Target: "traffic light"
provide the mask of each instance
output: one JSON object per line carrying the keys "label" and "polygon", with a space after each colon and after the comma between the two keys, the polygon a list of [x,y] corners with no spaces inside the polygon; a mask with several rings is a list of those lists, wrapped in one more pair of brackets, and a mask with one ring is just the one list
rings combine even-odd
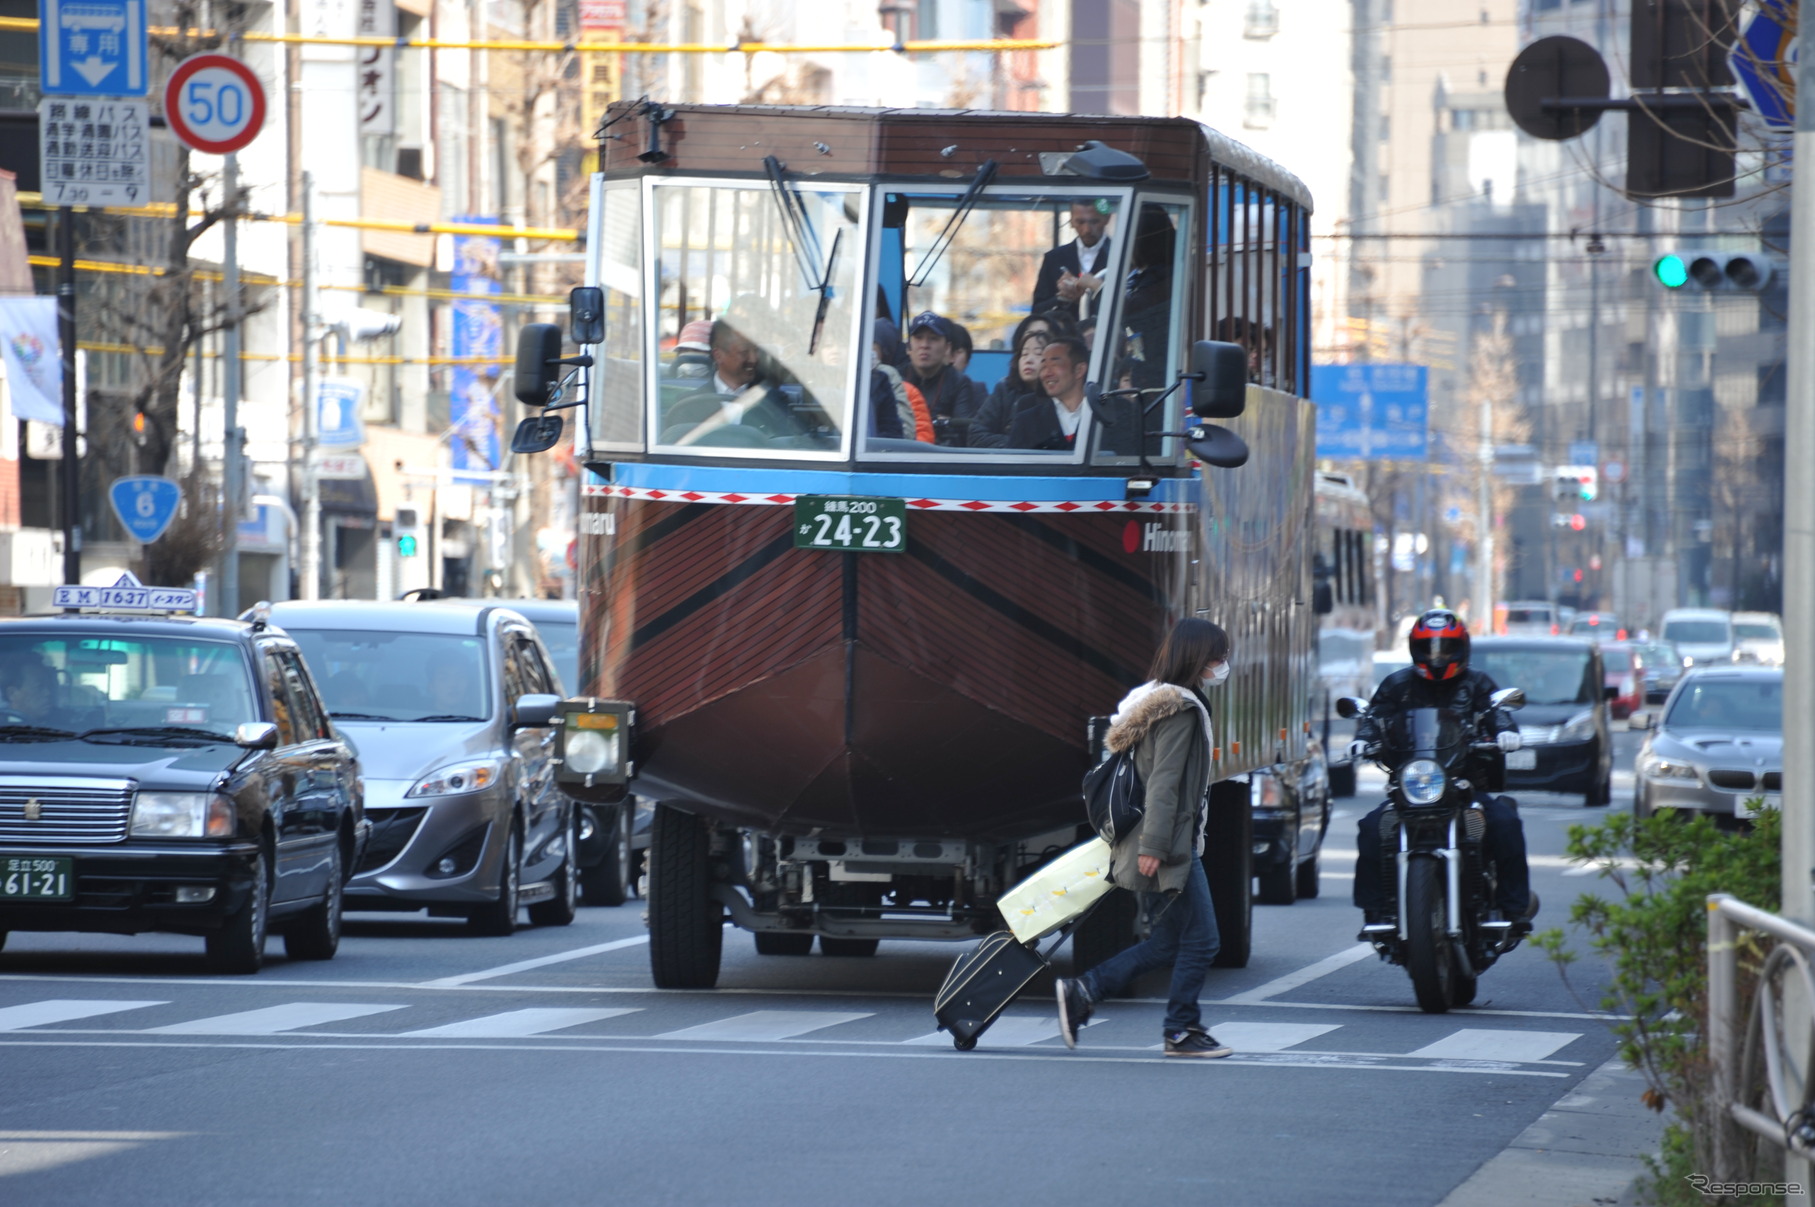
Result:
{"label": "traffic light", "polygon": [[1770,287],[1783,269],[1782,261],[1772,254],[1759,252],[1732,253],[1696,250],[1666,253],[1654,262],[1653,270],[1656,281],[1671,290],[1689,288],[1693,291],[1760,292]]}
{"label": "traffic light", "polygon": [[1577,532],[1585,531],[1587,520],[1581,513],[1559,513],[1552,516],[1552,527],[1567,528]]}
{"label": "traffic light", "polygon": [[1598,468],[1592,465],[1556,466],[1552,489],[1553,498],[1561,500],[1577,500],[1592,503],[1598,496]]}
{"label": "traffic light", "polygon": [[413,507],[398,507],[395,513],[393,528],[398,556],[403,558],[416,557],[420,551],[421,519],[419,511]]}

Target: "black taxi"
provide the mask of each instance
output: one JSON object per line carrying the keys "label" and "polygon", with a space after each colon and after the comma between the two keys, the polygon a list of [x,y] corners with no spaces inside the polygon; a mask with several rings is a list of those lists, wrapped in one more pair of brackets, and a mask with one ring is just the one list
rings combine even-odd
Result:
{"label": "black taxi", "polygon": [[9,931],[170,932],[202,936],[212,969],[230,974],[259,971],[269,931],[281,932],[291,958],[331,959],[339,943],[344,886],[364,846],[363,790],[355,752],[333,727],[299,650],[256,610],[250,621],[194,617],[194,592],[149,588],[125,580],[114,588],[57,588],[58,614],[0,620],[0,944]]}

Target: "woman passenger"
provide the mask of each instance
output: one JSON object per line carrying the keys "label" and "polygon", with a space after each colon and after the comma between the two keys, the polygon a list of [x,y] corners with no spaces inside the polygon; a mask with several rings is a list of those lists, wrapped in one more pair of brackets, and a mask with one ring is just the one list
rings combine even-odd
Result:
{"label": "woman passenger", "polygon": [[986,399],[973,426],[969,444],[974,447],[1004,447],[1006,435],[1019,400],[1026,397],[1043,398],[1047,396],[1039,378],[1041,359],[1046,345],[1054,338],[1076,334],[1075,325],[1066,315],[1045,312],[1025,317],[1017,327],[1011,342],[1013,353],[1010,369]]}

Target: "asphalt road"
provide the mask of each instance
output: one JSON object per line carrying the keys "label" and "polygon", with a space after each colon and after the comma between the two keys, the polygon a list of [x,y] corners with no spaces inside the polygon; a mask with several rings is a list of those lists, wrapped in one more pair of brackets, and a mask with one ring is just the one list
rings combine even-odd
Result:
{"label": "asphalt road", "polygon": [[[13,934],[0,958],[0,1198],[6,1205],[624,1203],[829,1204],[1216,1202],[1401,1207],[1438,1202],[1614,1053],[1593,960],[1576,965],[1574,992],[1542,955],[1521,947],[1484,976],[1476,1005],[1438,1017],[1417,1012],[1407,978],[1354,940],[1360,917],[1349,904],[1353,824],[1379,780],[1366,780],[1333,825],[1321,896],[1289,907],[1256,907],[1255,955],[1246,970],[1213,970],[1204,994],[1209,1025],[1238,1054],[1210,1063],[1160,1059],[1161,977],[1145,986],[1148,997],[1105,1004],[1073,1053],[1060,1044],[1049,989],[1040,983],[967,1054],[934,1031],[929,999],[958,949],[930,943],[885,943],[876,958],[757,957],[749,936],[730,930],[718,990],[664,993],[651,988],[640,902],[583,911],[574,926],[472,938],[459,924],[409,916],[351,915],[339,956],[328,964],[289,963],[277,941],[264,973],[250,979],[207,976],[197,939]],[[1568,825],[1603,815],[1570,798],[1531,795],[1522,807],[1545,924],[1562,921],[1574,896],[1597,883],[1562,857]],[[1614,809],[1629,808],[1634,735],[1621,734]]]}

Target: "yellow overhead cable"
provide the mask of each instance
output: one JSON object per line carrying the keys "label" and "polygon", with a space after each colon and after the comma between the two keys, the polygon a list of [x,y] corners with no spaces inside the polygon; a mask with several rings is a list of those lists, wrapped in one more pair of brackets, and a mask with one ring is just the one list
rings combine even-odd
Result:
{"label": "yellow overhead cable", "polygon": [[[758,42],[716,43],[670,43],[603,41],[457,40],[364,36],[343,37],[251,32],[224,35],[212,30],[149,27],[149,32],[160,36],[265,43],[364,47],[525,52],[576,52],[594,54],[852,53],[900,52],[907,53],[986,52],[1058,49],[1060,41],[1032,39],[961,40],[916,40],[893,43],[780,43]],[[40,24],[37,18],[0,18],[0,30],[36,31]]]}
{"label": "yellow overhead cable", "polygon": [[[434,356],[416,357],[394,356],[346,356],[324,355],[319,359],[325,364],[464,366],[481,367],[514,363],[514,356]],[[164,349],[159,346],[140,347],[135,345],[94,341],[78,341],[78,347],[83,350],[107,353],[126,354],[163,355]],[[300,363],[303,359],[300,354],[241,353],[240,361]],[[217,359],[219,354],[203,351],[203,359]]]}
{"label": "yellow overhead cable", "polygon": [[[553,241],[578,242],[581,238],[580,231],[570,228],[547,228],[447,222],[416,223],[357,218],[353,219],[318,219],[316,224],[324,226],[420,235],[444,234],[536,239]],[[174,203],[155,203],[136,207],[76,207],[104,213],[154,217],[169,217],[175,215]],[[301,226],[303,219],[300,213],[270,214],[249,212],[241,215],[243,221],[272,222]],[[45,205],[40,192],[19,192],[17,196],[22,209],[50,210],[58,207]],[[190,209],[189,217],[204,217],[209,211]]]}
{"label": "yellow overhead cable", "polygon": [[[501,304],[563,306],[569,299],[560,296],[507,293],[493,293],[399,286],[385,286],[376,292],[361,285],[321,285],[320,289],[347,292],[375,292],[388,296],[423,297],[435,300],[474,300]],[[162,276],[170,271],[167,267],[139,265],[110,261],[78,259],[73,264],[77,272],[156,276]],[[282,279],[264,274],[241,272],[242,284],[300,289],[302,282],[292,279]],[[55,268],[61,263],[57,257],[35,253],[27,258],[33,267]],[[224,275],[214,270],[198,270],[193,273],[196,278],[211,281],[221,281]]]}

